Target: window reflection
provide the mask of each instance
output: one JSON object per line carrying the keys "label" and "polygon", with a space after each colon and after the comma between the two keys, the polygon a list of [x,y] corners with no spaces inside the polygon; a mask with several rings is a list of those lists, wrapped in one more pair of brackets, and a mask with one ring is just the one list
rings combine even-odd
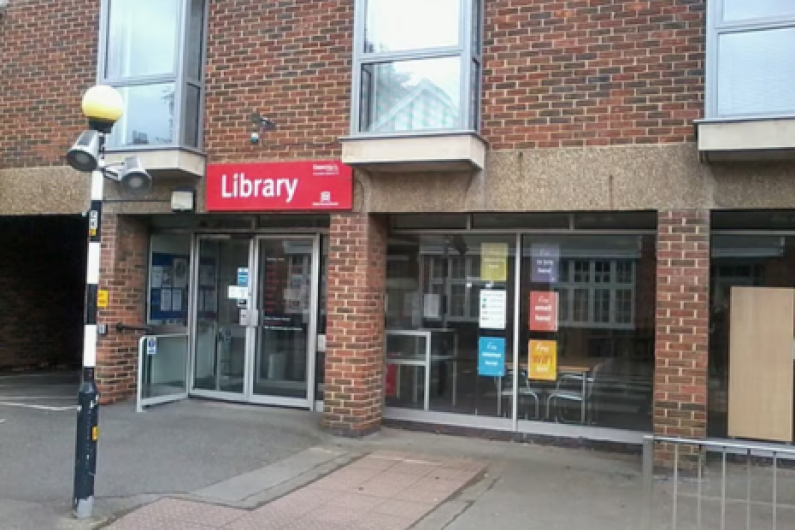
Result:
{"label": "window reflection", "polygon": [[[516,238],[510,235],[399,235],[391,237],[388,254],[387,291],[387,406],[473,415],[511,418],[515,400],[519,419],[592,425],[643,431],[650,431],[654,365],[654,323],[656,263],[654,236],[524,236],[521,241],[521,283],[515,286]],[[503,300],[504,322],[491,329],[485,314],[493,300]],[[483,364],[487,357],[484,343],[499,360],[499,348],[504,348],[500,374],[493,373]],[[518,366],[514,362],[514,323],[519,320]],[[519,296],[520,314],[514,314],[514,296]]]}
{"label": "window reflection", "polygon": [[455,57],[449,58],[418,60],[363,65],[361,124],[362,130],[369,132],[393,132],[458,128],[460,119],[460,61]]}
{"label": "window reflection", "polygon": [[727,21],[732,21],[747,20],[757,18],[766,18],[781,17],[795,15],[795,6],[791,0],[757,0],[750,2],[747,0],[723,0],[723,18]]}
{"label": "window reflection", "polygon": [[424,0],[367,0],[365,35],[365,51],[369,53],[402,51],[451,46],[459,45],[460,35],[461,0],[435,0],[431,2]]}
{"label": "window reflection", "polygon": [[[478,374],[479,338],[503,340],[506,353],[512,349],[513,277],[514,236],[433,235],[411,236],[402,235],[391,240],[388,253],[387,290],[387,370],[386,405],[485,416],[500,416],[507,410],[499,397],[499,381],[493,377],[483,377]],[[491,327],[485,327],[481,314],[483,292],[494,294],[503,301],[504,315],[495,315]],[[483,248],[497,248],[497,254],[484,256]],[[484,261],[493,267],[483,268]]]}
{"label": "window reflection", "polygon": [[[732,356],[738,356],[741,362],[745,354],[757,356],[758,352],[736,347],[732,353],[731,340],[743,341],[743,335],[756,333],[761,322],[780,317],[782,310],[776,311],[776,315],[764,314],[766,302],[748,311],[745,315],[757,320],[747,320],[742,329],[732,330],[731,322],[733,294],[736,288],[782,288],[792,290],[795,286],[795,241],[791,236],[764,235],[717,235],[712,238],[711,250],[709,363],[708,436],[725,437],[730,436],[728,429],[729,406],[735,406],[742,410],[758,412],[758,403],[751,403],[745,400],[731,400],[729,381]],[[755,373],[737,373],[740,387],[750,378],[751,385],[759,387],[752,381],[773,365],[766,360]],[[773,411],[776,407],[770,402],[782,396],[765,395],[765,388],[758,388],[752,393],[765,403],[766,410]],[[792,335],[791,322],[783,328],[790,342]],[[764,346],[767,351],[763,355],[772,354],[774,349],[769,344]],[[767,335],[759,340],[773,340],[772,335]],[[792,353],[786,346],[783,355],[788,356]],[[754,292],[764,294],[764,290],[753,289]],[[792,389],[788,400],[792,403]],[[743,310],[741,305],[737,310]]]}
{"label": "window reflection", "polygon": [[112,0],[110,4],[109,17],[109,30],[107,50],[107,76],[112,79],[174,74],[176,65],[177,35],[179,28],[179,0]]}
{"label": "window reflection", "polygon": [[171,144],[174,140],[174,103],[175,96],[173,82],[163,84],[123,87],[118,89],[126,105],[122,117],[116,125],[110,138],[111,146],[154,145]]}

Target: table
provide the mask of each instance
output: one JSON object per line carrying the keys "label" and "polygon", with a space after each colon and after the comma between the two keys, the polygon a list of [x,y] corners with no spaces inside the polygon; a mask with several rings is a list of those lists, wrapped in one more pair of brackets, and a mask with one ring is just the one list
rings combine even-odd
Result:
{"label": "table", "polygon": [[[559,375],[575,375],[581,377],[582,382],[581,423],[584,425],[586,421],[586,399],[588,375],[593,368],[605,359],[600,358],[571,358],[567,359],[559,359],[560,364],[556,367]],[[499,415],[502,401],[502,385],[498,384],[498,397],[499,401],[498,410]],[[527,362],[519,362],[520,369],[528,370],[529,366]],[[506,369],[513,370],[514,366],[513,362],[506,362]]]}

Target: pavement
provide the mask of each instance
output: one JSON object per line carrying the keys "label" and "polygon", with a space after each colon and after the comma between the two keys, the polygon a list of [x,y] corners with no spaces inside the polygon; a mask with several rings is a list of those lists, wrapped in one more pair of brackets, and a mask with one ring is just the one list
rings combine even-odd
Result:
{"label": "pavement", "polygon": [[[102,407],[94,519],[80,522],[71,517],[74,446],[74,390],[59,376],[29,381],[0,379],[0,530],[88,529],[93,528],[150,530],[174,528],[185,530],[238,529],[366,529],[469,530],[489,528],[632,530],[641,528],[642,480],[639,456],[431,434],[384,428],[381,432],[361,440],[334,438],[318,430],[318,416],[310,412],[193,400],[156,407],[137,415],[131,403]],[[774,526],[769,468],[752,468],[750,490],[745,487],[746,468],[731,465],[727,491],[727,528],[795,528],[795,472],[778,470]],[[721,480],[712,464],[703,481],[704,528],[720,528]],[[673,480],[659,475],[655,481],[654,529],[673,528]],[[696,492],[694,479],[682,476],[677,484],[677,528],[696,528]],[[746,527],[748,512],[754,521]]]}

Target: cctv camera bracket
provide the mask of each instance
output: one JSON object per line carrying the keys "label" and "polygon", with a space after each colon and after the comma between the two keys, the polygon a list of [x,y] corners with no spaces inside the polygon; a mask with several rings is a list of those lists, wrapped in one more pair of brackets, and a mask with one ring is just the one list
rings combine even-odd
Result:
{"label": "cctv camera bracket", "polygon": [[259,112],[252,113],[250,118],[252,123],[252,130],[256,132],[257,131],[272,131],[277,129],[276,124],[270,119],[261,115]]}
{"label": "cctv camera bracket", "polygon": [[115,163],[111,164],[100,166],[99,170],[102,171],[104,176],[116,182],[121,182],[121,169],[124,165],[120,163]]}

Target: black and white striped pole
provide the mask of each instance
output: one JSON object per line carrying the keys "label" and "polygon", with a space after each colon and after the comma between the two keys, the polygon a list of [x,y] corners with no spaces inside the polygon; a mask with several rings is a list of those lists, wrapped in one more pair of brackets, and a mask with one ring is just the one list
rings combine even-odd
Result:
{"label": "black and white striped pole", "polygon": [[101,250],[102,205],[104,192],[105,164],[104,160],[105,138],[123,112],[123,100],[116,90],[107,86],[94,86],[83,96],[82,109],[89,122],[89,130],[83,132],[78,140],[67,154],[67,161],[74,169],[91,173],[90,194],[90,206],[88,212],[88,241],[85,312],[85,321],[81,383],[78,396],[73,505],[74,516],[79,519],[89,518],[93,515],[94,495],[94,480],[96,475],[99,409],[99,394],[95,378],[98,330],[97,321]]}

